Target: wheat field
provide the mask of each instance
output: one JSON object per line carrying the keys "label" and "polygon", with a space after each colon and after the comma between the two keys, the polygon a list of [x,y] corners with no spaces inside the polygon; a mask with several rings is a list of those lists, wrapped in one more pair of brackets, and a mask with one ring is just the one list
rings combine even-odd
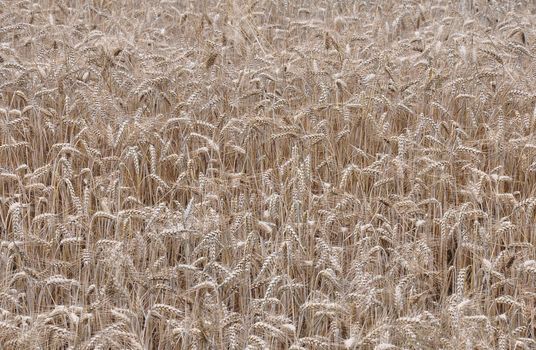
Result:
{"label": "wheat field", "polygon": [[0,1],[0,349],[377,349],[471,349],[536,350],[536,4],[532,1],[464,0],[460,1],[240,0],[160,1],[110,0]]}

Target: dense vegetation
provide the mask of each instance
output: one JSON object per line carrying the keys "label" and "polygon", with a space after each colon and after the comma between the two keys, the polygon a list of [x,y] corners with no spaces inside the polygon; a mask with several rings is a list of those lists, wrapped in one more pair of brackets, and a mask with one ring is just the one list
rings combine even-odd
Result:
{"label": "dense vegetation", "polygon": [[536,201],[536,57],[535,4],[531,1],[304,1],[227,1],[42,0],[0,1],[0,349],[536,349],[536,233],[534,224]]}

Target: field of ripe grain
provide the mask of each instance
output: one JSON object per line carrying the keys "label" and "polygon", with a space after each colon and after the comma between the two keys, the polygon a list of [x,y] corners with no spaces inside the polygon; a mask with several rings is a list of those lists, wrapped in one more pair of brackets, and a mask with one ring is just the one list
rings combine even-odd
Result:
{"label": "field of ripe grain", "polygon": [[443,0],[365,1],[335,0],[147,0],[9,0],[0,2],[0,349],[101,349],[293,349],[360,349],[536,350],[536,4],[532,1]]}

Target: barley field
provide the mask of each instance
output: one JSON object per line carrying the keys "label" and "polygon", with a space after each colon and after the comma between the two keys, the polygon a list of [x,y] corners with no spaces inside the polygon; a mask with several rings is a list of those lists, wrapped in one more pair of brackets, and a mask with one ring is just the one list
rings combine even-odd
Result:
{"label": "barley field", "polygon": [[468,349],[536,350],[536,4],[532,1],[443,0],[363,1],[339,0],[149,0],[59,0],[0,1],[0,349],[291,349]]}

